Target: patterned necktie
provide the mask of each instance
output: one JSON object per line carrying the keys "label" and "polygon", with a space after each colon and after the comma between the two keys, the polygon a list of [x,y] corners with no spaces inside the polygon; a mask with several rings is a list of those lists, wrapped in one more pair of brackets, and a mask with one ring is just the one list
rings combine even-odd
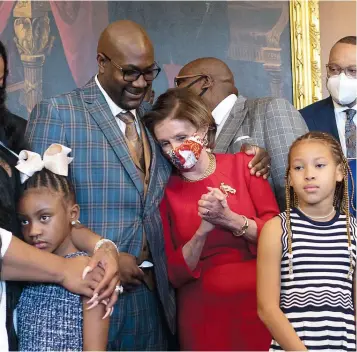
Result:
{"label": "patterned necktie", "polygon": [[125,112],[123,112],[118,115],[118,118],[126,124],[125,135],[129,143],[130,143],[134,150],[136,154],[136,156],[139,161],[142,170],[144,170],[145,164],[144,159],[143,146],[142,141],[139,135],[135,125],[135,118],[133,114],[129,111]]}
{"label": "patterned necktie", "polygon": [[345,131],[346,142],[347,158],[356,158],[356,126],[353,120],[354,117],[356,113],[356,110],[352,109],[349,109],[345,110],[347,118],[346,122]]}

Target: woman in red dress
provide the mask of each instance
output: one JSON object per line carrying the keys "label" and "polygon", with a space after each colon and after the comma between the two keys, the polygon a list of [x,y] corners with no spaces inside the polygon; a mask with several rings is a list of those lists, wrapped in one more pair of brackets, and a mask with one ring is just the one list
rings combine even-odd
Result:
{"label": "woman in red dress", "polygon": [[256,295],[256,245],[259,234],[265,222],[280,212],[268,181],[255,176],[251,176],[248,167],[249,157],[242,153],[232,155],[216,154],[210,153],[208,149],[214,146],[216,125],[210,112],[200,98],[186,89],[175,88],[168,91],[159,97],[151,112],[145,118],[145,123],[155,136],[163,151],[176,168],[168,183],[161,208],[167,258],[169,279],[177,291],[178,329],[181,350],[268,350],[271,338],[257,314]]}

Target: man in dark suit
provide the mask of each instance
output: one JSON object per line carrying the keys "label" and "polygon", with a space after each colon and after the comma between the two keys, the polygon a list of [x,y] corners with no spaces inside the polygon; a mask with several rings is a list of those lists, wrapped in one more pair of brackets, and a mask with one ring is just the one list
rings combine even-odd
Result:
{"label": "man in dark suit", "polygon": [[[286,100],[279,98],[269,98],[248,99],[238,94],[238,90],[235,86],[233,74],[224,62],[215,58],[200,58],[185,65],[181,70],[175,80],[178,86],[189,87],[199,95],[200,95],[211,110],[217,125],[216,145],[214,151],[218,153],[236,153],[243,150],[248,143],[265,149],[271,157],[271,183],[281,210],[285,210],[285,175],[287,164],[287,157],[290,146],[295,139],[308,132],[307,126],[298,111]],[[264,174],[264,168],[260,174]]]}
{"label": "man in dark suit", "polygon": [[[52,143],[60,143],[71,148],[74,159],[70,173],[81,209],[81,221],[94,231],[115,242],[120,252],[119,256],[120,278],[125,291],[119,298],[112,317],[109,334],[108,350],[167,350],[169,330],[174,333],[176,312],[174,291],[168,280],[160,213],[158,209],[171,169],[151,136],[140,121],[143,110],[139,108],[147,90],[161,70],[154,60],[153,45],[143,28],[131,21],[118,21],[109,25],[100,36],[97,52],[98,73],[83,87],[57,97],[44,100],[35,107],[31,115],[26,133],[33,151],[41,153]],[[144,260],[152,262],[153,268],[142,270],[138,267]]]}
{"label": "man in dark suit", "polygon": [[349,36],[341,39],[335,44],[331,50],[327,66],[327,87],[330,93],[330,97],[312,104],[304,108],[300,111],[307,124],[310,131],[317,131],[326,132],[332,135],[340,142],[345,155],[349,158],[356,158],[356,127],[357,119],[356,112],[357,108],[356,104],[357,94],[356,59],[356,36]]}

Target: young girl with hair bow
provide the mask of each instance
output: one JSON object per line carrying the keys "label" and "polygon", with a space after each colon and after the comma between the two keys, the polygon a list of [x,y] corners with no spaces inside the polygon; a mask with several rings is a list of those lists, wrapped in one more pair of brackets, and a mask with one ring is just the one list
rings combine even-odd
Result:
{"label": "young girl with hair bow", "polygon": [[[68,258],[87,255],[86,253],[78,251],[71,238],[71,229],[79,220],[80,209],[76,203],[74,189],[68,178],[68,164],[73,160],[67,156],[72,150],[59,144],[53,144],[46,150],[42,159],[39,154],[27,151],[22,151],[19,156],[19,162],[16,167],[21,173],[21,181],[24,185],[24,191],[18,203],[18,215],[25,241],[39,249]],[[53,350],[106,350],[110,311],[105,312],[106,300],[101,304],[72,293],[58,285],[50,284],[29,284],[23,290],[17,309],[19,350],[24,351]]]}

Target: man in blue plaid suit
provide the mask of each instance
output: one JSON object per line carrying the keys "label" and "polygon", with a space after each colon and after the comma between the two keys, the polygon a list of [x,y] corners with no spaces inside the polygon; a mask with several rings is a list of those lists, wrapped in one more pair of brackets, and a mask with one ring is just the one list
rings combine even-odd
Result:
{"label": "man in blue plaid suit", "polygon": [[[151,136],[138,119],[142,113],[140,105],[149,86],[160,70],[154,60],[153,45],[142,27],[130,21],[117,21],[107,27],[99,38],[97,57],[99,72],[83,87],[66,94],[42,101],[34,109],[30,117],[26,134],[33,150],[41,154],[52,143],[60,143],[71,148],[74,161],[70,170],[70,176],[75,186],[78,202],[81,206],[81,222],[96,232],[116,243],[119,250],[120,277],[125,290],[119,299],[111,319],[108,346],[108,350],[165,350],[168,346],[168,336],[175,331],[175,301],[174,292],[168,281],[161,220],[158,208],[171,170]],[[154,264],[152,269],[142,270],[137,267],[145,258]]]}

